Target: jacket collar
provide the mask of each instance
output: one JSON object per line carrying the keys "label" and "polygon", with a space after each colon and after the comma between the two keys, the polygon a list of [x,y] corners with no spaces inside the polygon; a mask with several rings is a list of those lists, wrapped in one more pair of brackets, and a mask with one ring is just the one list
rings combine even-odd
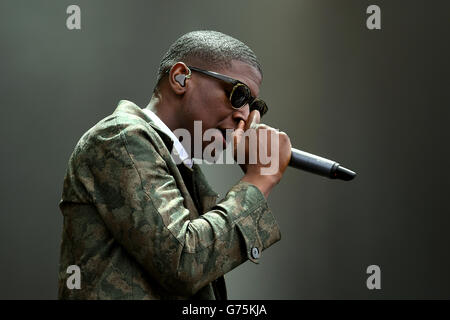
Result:
{"label": "jacket collar", "polygon": [[124,113],[135,116],[139,117],[149,124],[158,134],[161,138],[169,151],[171,151],[173,147],[173,142],[171,138],[157,126],[153,120],[138,106],[132,102],[127,100],[120,100],[113,114],[120,113]]}
{"label": "jacket collar", "polygon": [[[138,106],[132,102],[127,100],[121,100],[118,105],[113,114],[121,112],[139,117],[149,124],[158,134],[161,138],[169,151],[170,152],[173,147],[173,142],[171,138],[159,128],[149,116]],[[218,195],[212,188],[207,181],[199,165],[194,163],[192,169],[187,166],[183,164],[192,174],[194,176],[198,190],[199,195],[201,199],[200,201],[204,202],[204,208],[208,208],[213,201],[217,199]]]}

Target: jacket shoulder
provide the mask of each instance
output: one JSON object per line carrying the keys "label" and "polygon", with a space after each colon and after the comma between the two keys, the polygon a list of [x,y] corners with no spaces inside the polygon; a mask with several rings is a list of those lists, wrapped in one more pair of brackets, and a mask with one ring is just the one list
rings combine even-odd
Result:
{"label": "jacket shoulder", "polygon": [[83,134],[77,143],[69,159],[67,170],[64,181],[63,199],[78,199],[83,202],[88,202],[91,200],[89,196],[88,187],[93,182],[92,171],[107,165],[106,159],[115,159],[118,161],[124,161],[128,159],[128,155],[125,146],[125,141],[136,144],[141,144],[144,139],[150,142],[145,144],[146,148],[154,148],[154,152],[160,153],[161,145],[157,134],[150,124],[140,117],[122,112],[116,112],[101,120]]}
{"label": "jacket shoulder", "polygon": [[158,139],[156,131],[143,119],[135,115],[118,112],[120,113],[115,113],[101,120],[96,124],[84,133],[76,145],[69,161],[74,161],[85,156],[91,157],[91,152],[96,152],[100,148],[113,148],[116,144],[121,143],[122,138],[121,135],[125,135],[129,136],[131,132],[143,135],[152,142]]}

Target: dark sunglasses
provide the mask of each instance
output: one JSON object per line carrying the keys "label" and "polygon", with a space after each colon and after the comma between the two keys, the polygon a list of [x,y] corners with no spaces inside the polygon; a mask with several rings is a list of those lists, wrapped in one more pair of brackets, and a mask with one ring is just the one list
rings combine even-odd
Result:
{"label": "dark sunglasses", "polygon": [[223,81],[233,86],[231,91],[229,95],[229,99],[231,104],[234,109],[238,109],[248,104],[250,108],[250,112],[254,110],[258,110],[261,116],[267,113],[268,109],[267,105],[263,100],[256,98],[251,95],[251,91],[248,86],[240,81],[224,75],[211,71],[209,71],[198,68],[191,66],[187,67],[192,70],[212,77]]}

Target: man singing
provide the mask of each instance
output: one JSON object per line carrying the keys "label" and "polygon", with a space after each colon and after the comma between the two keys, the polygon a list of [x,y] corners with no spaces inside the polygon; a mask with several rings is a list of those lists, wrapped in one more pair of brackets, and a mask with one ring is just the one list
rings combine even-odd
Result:
{"label": "man singing", "polygon": [[[60,208],[64,217],[59,274],[59,299],[228,299],[223,275],[247,260],[258,263],[263,251],[280,239],[280,232],[274,216],[268,207],[266,199],[275,185],[280,181],[290,159],[291,145],[287,135],[259,122],[261,117],[268,109],[264,101],[258,98],[262,75],[261,67],[253,51],[240,41],[222,33],[213,31],[196,31],[184,35],[173,43],[161,61],[156,84],[149,104],[144,110],[129,101],[120,101],[114,112],[99,122],[82,136],[69,159]],[[231,188],[222,200],[212,191],[198,165],[192,161],[195,137],[195,121],[201,121],[202,135],[206,130],[214,129],[225,138],[225,131],[233,130],[232,150],[244,150],[246,163],[239,163],[244,173],[241,180]],[[260,170],[271,165],[260,160],[261,151],[276,150],[270,157],[277,159],[277,168],[269,174],[262,174]],[[77,265],[82,274],[79,290],[68,285],[67,267]],[[184,129],[191,134],[191,145],[179,139],[174,133],[177,129]],[[252,146],[244,134],[254,131],[259,142]],[[202,151],[209,143],[202,140]],[[276,149],[271,149],[276,140]]]}

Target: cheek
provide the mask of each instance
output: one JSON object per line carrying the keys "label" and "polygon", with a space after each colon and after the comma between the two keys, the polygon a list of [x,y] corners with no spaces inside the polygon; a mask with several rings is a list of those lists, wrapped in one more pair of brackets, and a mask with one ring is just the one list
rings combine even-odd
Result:
{"label": "cheek", "polygon": [[190,112],[195,118],[195,120],[202,120],[204,126],[207,130],[207,128],[216,127],[218,123],[226,118],[231,114],[233,110],[228,106],[228,100],[222,89],[210,88],[209,89],[205,88],[202,92],[204,92],[203,94],[199,94],[191,97],[189,105],[190,105]]}

